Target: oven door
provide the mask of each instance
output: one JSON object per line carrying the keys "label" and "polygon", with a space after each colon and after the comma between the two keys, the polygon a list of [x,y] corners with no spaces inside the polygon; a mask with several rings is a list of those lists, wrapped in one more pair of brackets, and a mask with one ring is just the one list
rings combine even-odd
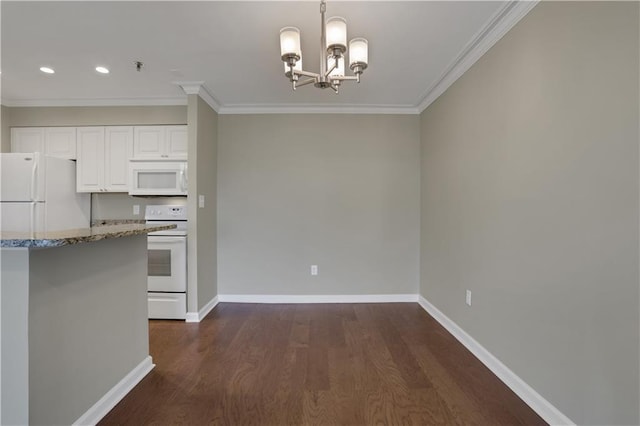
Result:
{"label": "oven door", "polygon": [[186,252],[187,254],[186,236],[156,236],[150,235],[148,238],[148,290],[154,292],[186,292],[187,265]]}

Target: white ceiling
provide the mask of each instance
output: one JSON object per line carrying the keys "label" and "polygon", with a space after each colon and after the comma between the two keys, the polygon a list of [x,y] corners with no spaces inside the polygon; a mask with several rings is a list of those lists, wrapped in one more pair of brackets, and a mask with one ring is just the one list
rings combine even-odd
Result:
{"label": "white ceiling", "polygon": [[[462,72],[483,53],[507,27],[503,21],[515,4],[502,1],[327,1],[327,16],[340,15],[348,20],[348,38],[363,36],[369,40],[369,65],[360,84],[344,83],[339,94],[309,86],[293,91],[284,75],[279,49],[279,29],[291,25],[301,28],[304,69],[315,72],[319,66],[319,1],[199,1],[193,2],[141,1],[97,1],[61,2],[1,1],[1,89],[3,105],[88,105],[185,104],[186,96],[176,81],[202,82],[212,105],[223,112],[245,112],[280,109],[353,110],[415,113],[436,97]],[[93,70],[96,65],[106,65],[112,72],[101,76]],[[57,71],[53,76],[39,72],[41,65],[49,65]],[[135,71],[135,60],[145,62],[141,72]]]}

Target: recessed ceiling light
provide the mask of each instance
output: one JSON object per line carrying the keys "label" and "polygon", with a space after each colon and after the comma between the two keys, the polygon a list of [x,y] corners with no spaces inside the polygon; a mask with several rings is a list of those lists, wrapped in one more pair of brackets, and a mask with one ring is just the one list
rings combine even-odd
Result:
{"label": "recessed ceiling light", "polygon": [[44,67],[40,67],[40,71],[44,73],[51,74],[55,73],[55,72],[52,68],[43,66]]}
{"label": "recessed ceiling light", "polygon": [[109,72],[109,71],[106,67],[100,66],[98,66],[94,69],[99,73],[104,74],[108,74]]}

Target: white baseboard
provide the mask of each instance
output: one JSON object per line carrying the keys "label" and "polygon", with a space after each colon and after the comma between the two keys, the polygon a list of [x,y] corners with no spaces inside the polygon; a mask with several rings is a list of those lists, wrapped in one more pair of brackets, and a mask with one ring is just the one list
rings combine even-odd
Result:
{"label": "white baseboard", "polygon": [[454,322],[423,297],[419,296],[418,303],[434,318],[502,381],[530,407],[548,423],[552,425],[574,425],[576,424],[572,421],[538,393],[505,365]]}
{"label": "white baseboard", "polygon": [[77,420],[72,425],[95,425],[147,375],[155,366],[152,361],[152,357],[148,356],[132,370]]}
{"label": "white baseboard", "polygon": [[375,294],[353,295],[261,295],[231,294],[222,294],[218,296],[220,302],[247,303],[297,304],[314,303],[380,303],[403,302],[417,302],[418,294]]}
{"label": "white baseboard", "polygon": [[197,312],[187,312],[185,320],[187,322],[199,322],[206,317],[206,316],[219,302],[219,297],[217,296],[212,299],[201,309]]}

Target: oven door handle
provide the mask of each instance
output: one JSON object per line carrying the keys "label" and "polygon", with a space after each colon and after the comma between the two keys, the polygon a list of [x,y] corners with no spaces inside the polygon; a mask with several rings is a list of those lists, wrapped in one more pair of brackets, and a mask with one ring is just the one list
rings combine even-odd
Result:
{"label": "oven door handle", "polygon": [[181,244],[185,242],[187,237],[183,236],[149,236],[148,239],[148,243],[151,244],[155,243],[170,244]]}

